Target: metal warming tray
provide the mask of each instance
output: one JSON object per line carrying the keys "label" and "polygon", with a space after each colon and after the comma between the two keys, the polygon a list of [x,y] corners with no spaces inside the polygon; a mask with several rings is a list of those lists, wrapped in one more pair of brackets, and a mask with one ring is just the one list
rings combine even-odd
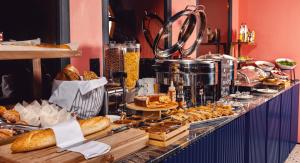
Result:
{"label": "metal warming tray", "polygon": [[179,72],[176,73],[182,77],[184,81],[184,86],[192,86],[193,84],[193,79],[195,79],[196,85],[216,85],[218,81],[218,64],[212,61],[204,61],[190,60],[184,59],[182,60],[157,60],[154,66],[153,66],[156,72],[157,82],[160,84],[166,85],[170,85],[171,79],[172,81],[171,74],[171,67],[176,63],[179,67]]}

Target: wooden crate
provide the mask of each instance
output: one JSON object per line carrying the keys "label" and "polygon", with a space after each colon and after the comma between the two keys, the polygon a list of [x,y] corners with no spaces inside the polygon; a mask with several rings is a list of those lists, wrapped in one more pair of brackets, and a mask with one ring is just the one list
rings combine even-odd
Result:
{"label": "wooden crate", "polygon": [[187,124],[169,133],[161,132],[163,133],[157,134],[153,133],[149,133],[149,144],[152,145],[162,147],[166,147],[170,145],[180,139],[188,135],[189,134],[189,130],[188,130],[190,126],[191,125]]}

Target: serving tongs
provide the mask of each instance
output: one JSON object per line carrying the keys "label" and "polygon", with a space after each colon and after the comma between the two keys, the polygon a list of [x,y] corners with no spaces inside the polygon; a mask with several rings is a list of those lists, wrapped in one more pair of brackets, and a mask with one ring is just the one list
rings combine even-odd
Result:
{"label": "serving tongs", "polygon": [[0,126],[5,127],[3,128],[7,128],[19,130],[30,131],[40,129],[40,127],[38,126],[29,125],[17,124],[13,124],[5,122],[1,117],[0,120]]}

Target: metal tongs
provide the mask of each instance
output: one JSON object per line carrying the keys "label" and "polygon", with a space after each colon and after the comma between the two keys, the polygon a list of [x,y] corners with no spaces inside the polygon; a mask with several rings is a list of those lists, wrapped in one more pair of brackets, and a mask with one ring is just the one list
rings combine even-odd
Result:
{"label": "metal tongs", "polygon": [[39,126],[27,125],[17,124],[13,124],[5,122],[1,117],[0,120],[0,126],[2,126],[6,128],[16,129],[19,130],[30,131],[40,129],[40,128]]}

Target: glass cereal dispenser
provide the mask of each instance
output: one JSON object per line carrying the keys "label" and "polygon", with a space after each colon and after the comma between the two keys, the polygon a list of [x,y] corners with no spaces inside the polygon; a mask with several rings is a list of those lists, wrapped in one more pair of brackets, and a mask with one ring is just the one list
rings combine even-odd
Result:
{"label": "glass cereal dispenser", "polygon": [[131,89],[135,88],[137,82],[139,78],[139,70],[140,52],[140,44],[137,44],[133,42],[127,42],[123,45],[122,52],[123,50],[124,68],[124,72],[127,73],[127,77],[125,81],[125,85],[127,89],[131,90]]}
{"label": "glass cereal dispenser", "polygon": [[119,74],[117,73],[123,72],[125,73],[127,77],[125,79],[125,85],[126,89],[130,90],[136,87],[136,82],[137,82],[139,78],[139,71],[140,49],[140,44],[136,44],[135,42],[126,42],[122,44],[118,44],[114,42],[111,42],[106,46],[105,51],[105,74],[106,78],[110,80],[112,82],[118,82],[114,74]]}

